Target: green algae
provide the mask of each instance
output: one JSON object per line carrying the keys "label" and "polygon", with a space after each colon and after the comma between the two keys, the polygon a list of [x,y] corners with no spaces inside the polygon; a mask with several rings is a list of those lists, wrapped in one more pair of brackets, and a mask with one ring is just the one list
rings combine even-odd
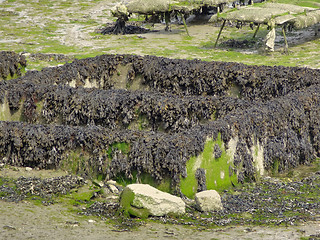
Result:
{"label": "green algae", "polygon": [[[180,186],[181,192],[187,196],[187,197],[192,198],[197,190],[197,181],[195,175],[197,169],[202,167],[205,171],[206,175],[206,185],[208,190],[214,190],[221,191],[237,184],[237,174],[229,172],[230,167],[234,167],[231,156],[226,150],[225,146],[221,138],[221,134],[220,133],[215,141],[211,138],[207,139],[204,147],[204,151],[200,155],[192,157],[186,164],[187,172],[187,178],[181,178]],[[217,143],[222,151],[221,157],[217,158],[214,157],[214,147]]]}
{"label": "green algae", "polygon": [[139,208],[133,206],[130,204],[134,201],[135,195],[129,188],[125,188],[121,195],[120,205],[125,216],[135,216],[143,219],[147,218],[150,214],[150,213],[147,209]]}
{"label": "green algae", "polygon": [[65,157],[61,162],[60,165],[60,169],[67,171],[73,174],[77,174],[82,175],[80,174],[85,174],[91,177],[93,177],[97,175],[97,173],[93,166],[90,165],[90,155],[86,152],[79,148],[78,149],[68,152]]}

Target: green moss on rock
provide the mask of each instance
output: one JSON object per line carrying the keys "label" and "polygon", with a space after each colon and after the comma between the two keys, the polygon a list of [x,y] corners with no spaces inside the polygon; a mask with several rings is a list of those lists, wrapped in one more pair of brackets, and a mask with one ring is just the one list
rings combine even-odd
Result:
{"label": "green moss on rock", "polygon": [[120,205],[122,210],[125,215],[130,216],[130,215],[133,216],[138,217],[143,219],[147,218],[150,214],[150,212],[146,209],[138,208],[131,205],[134,200],[135,194],[134,196],[134,192],[128,188],[125,188],[121,195]]}
{"label": "green moss on rock", "polygon": [[[204,169],[206,174],[206,185],[208,190],[215,190],[220,191],[228,188],[232,186],[237,184],[237,176],[234,172],[230,173],[229,170],[230,167],[234,167],[231,155],[226,151],[225,146],[221,139],[221,135],[220,133],[215,141],[211,138],[208,138],[204,147],[204,151],[200,155],[192,157],[186,164],[187,170],[187,178],[181,178],[180,188],[182,193],[190,198],[194,197],[197,190],[197,185],[198,185],[195,174],[197,169],[200,168]],[[220,158],[215,158],[214,153],[214,146],[218,144],[222,152]]]}

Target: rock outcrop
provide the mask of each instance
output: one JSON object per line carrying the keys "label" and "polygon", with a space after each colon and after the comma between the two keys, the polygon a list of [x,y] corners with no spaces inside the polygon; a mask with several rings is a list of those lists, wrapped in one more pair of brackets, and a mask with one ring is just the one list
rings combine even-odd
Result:
{"label": "rock outcrop", "polygon": [[170,214],[179,215],[185,213],[185,204],[181,198],[177,197],[165,192],[163,192],[149,185],[145,184],[133,184],[126,186],[123,191],[121,197],[120,203],[124,211],[129,214],[135,216],[143,218],[150,216],[148,215],[157,216],[162,216]]}

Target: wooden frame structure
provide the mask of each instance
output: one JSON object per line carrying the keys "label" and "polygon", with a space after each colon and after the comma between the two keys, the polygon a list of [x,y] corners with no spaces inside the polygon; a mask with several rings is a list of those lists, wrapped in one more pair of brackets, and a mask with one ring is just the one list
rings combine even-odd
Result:
{"label": "wooden frame structure", "polygon": [[268,2],[257,6],[249,6],[238,9],[234,9],[228,12],[224,13],[219,16],[219,19],[222,20],[222,24],[214,46],[216,47],[222,32],[225,26],[226,21],[231,21],[249,23],[254,23],[257,27],[254,33],[253,38],[255,38],[261,24],[267,25],[272,29],[276,27],[281,27],[285,42],[285,52],[288,52],[288,43],[285,32],[287,28],[296,29],[300,29],[312,26],[320,22],[320,9],[296,6],[297,5],[286,4],[268,3]]}

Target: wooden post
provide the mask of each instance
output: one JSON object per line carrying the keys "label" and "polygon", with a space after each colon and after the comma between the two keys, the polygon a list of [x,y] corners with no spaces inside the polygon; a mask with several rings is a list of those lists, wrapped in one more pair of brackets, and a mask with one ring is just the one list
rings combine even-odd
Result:
{"label": "wooden post", "polygon": [[282,31],[285,43],[285,49],[284,50],[287,55],[288,53],[288,44],[285,32],[285,26],[283,26],[282,29]]}
{"label": "wooden post", "polygon": [[182,12],[179,12],[181,17],[186,31],[188,36],[190,37],[190,35],[188,31],[187,25],[184,17],[184,14],[180,13]]}
{"label": "wooden post", "polygon": [[218,41],[220,37],[222,31],[225,25],[226,21],[227,20],[224,20],[219,32],[218,36],[215,43],[214,48],[216,48]]}
{"label": "wooden post", "polygon": [[169,12],[165,12],[165,22],[166,24],[165,31],[171,31],[170,26],[170,13]]}
{"label": "wooden post", "polygon": [[259,23],[254,33],[253,38],[255,38],[260,26],[260,23]]}

